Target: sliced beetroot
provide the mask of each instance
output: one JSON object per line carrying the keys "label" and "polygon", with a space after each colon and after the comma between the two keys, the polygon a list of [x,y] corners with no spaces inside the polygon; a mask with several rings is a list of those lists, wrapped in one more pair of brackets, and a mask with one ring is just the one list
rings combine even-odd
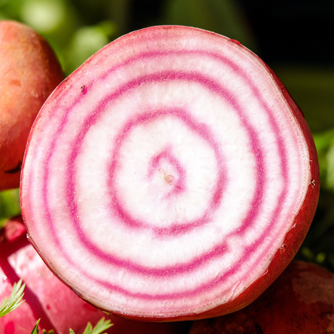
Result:
{"label": "sliced beetroot", "polygon": [[160,26],[137,31],[120,38],[99,51],[61,84],[45,103],[31,132],[24,164],[21,188],[22,211],[34,246],[51,269],[83,298],[99,308],[132,318],[143,318],[147,320],[194,319],[232,312],[248,304],[260,295],[288,265],[303,241],[315,212],[319,190],[318,162],[312,136],[300,111],[276,76],[258,57],[235,41],[213,33],[193,28],[177,26]]}
{"label": "sliced beetroot", "polygon": [[103,317],[111,321],[113,326],[105,332],[109,334],[185,334],[189,329],[190,323],[148,323],[129,320],[114,316],[108,316],[82,300],[56,277],[52,273],[43,262],[26,238],[26,230],[19,216],[7,222],[4,229],[0,231],[0,304],[4,299],[9,297],[15,282],[22,278],[25,285],[24,303],[15,310],[0,318],[0,334],[26,334],[31,332],[38,319],[40,318],[39,329],[54,330],[56,334],[68,334],[71,327],[76,334],[82,334],[89,321],[94,325]]}
{"label": "sliced beetroot", "polygon": [[82,333],[86,326],[88,321],[94,324],[106,315],[79,298],[50,271],[40,258],[26,238],[26,230],[20,217],[18,217],[7,222],[4,229],[1,230],[0,243],[0,303],[6,297],[8,298],[13,288],[13,284],[21,279],[26,284],[24,298],[25,302],[17,309],[0,318],[0,333],[9,334],[23,334],[30,333],[35,325],[37,320],[41,318],[40,325],[40,329],[53,330],[57,333],[68,333],[71,327],[76,333]]}
{"label": "sliced beetroot", "polygon": [[235,313],[212,319],[197,321],[193,324],[190,334],[255,334],[259,333],[266,334],[309,334],[334,333],[334,274],[323,268],[315,264],[298,261],[293,261],[278,279],[253,303],[247,307]]}

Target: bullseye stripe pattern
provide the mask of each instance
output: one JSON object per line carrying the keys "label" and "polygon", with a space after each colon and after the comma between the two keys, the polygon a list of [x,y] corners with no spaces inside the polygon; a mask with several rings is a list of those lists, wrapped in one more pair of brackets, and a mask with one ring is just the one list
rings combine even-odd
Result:
{"label": "bullseye stripe pattern", "polygon": [[133,315],[170,317],[175,315],[199,313],[235,298],[266,271],[272,257],[282,244],[304,200],[310,179],[308,148],[299,125],[290,111],[267,69],[247,50],[226,38],[194,29],[185,30],[183,34],[161,28],[131,34],[114,42],[96,54],[54,92],[41,111],[33,129],[24,165],[22,198],[25,202],[25,215],[31,239],[46,262],[68,284],[88,301],[106,310]]}

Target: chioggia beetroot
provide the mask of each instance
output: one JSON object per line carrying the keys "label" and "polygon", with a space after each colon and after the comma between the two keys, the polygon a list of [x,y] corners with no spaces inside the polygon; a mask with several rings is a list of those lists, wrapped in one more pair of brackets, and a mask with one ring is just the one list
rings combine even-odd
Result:
{"label": "chioggia beetroot", "polygon": [[25,302],[15,310],[0,318],[0,334],[26,334],[31,332],[38,319],[40,319],[39,329],[53,330],[59,334],[68,334],[71,327],[76,334],[82,334],[89,321],[93,326],[102,318],[109,319],[113,326],[105,332],[112,334],[185,334],[189,329],[190,323],[145,323],[107,315],[87,303],[80,298],[57,278],[52,273],[43,262],[26,238],[26,231],[20,216],[7,222],[4,229],[0,233],[0,302],[10,295],[14,283],[21,278],[26,285],[24,297]]}
{"label": "chioggia beetroot", "polygon": [[0,116],[0,190],[19,188],[20,173],[25,147],[31,126],[42,104],[55,87],[63,80],[64,76],[60,65],[54,53],[45,40],[29,27],[21,23],[6,20],[0,22]]}
{"label": "chioggia beetroot", "polygon": [[291,261],[303,241],[315,212],[320,187],[317,155],[311,134],[302,114],[275,74],[254,54],[234,40],[204,30],[180,26],[156,26],[133,32],[116,40],[96,53],[62,83],[49,97],[39,113],[28,141],[21,182],[21,203],[23,215],[33,245],[55,274],[85,300],[103,310],[134,319],[157,321],[197,319],[225,314],[238,310],[255,300],[281,273]]}
{"label": "chioggia beetroot", "polygon": [[293,261],[283,273],[257,300],[247,307],[235,313],[216,318],[196,321],[193,325],[190,334],[289,334],[317,334],[334,333],[334,274],[323,268],[315,264],[299,261]]}

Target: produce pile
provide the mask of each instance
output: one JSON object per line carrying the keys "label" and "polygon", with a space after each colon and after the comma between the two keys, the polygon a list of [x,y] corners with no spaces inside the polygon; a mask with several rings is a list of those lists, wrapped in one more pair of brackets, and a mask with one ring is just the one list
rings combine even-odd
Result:
{"label": "produce pile", "polygon": [[[2,90],[0,127],[4,136],[0,141],[0,186],[1,190],[19,187],[22,216],[9,220],[2,230],[0,244],[3,281],[0,291],[0,297],[13,296],[3,303],[9,312],[0,319],[0,331],[6,334],[43,330],[66,334],[71,328],[77,333],[202,333],[316,333],[334,331],[334,296],[333,275],[321,268],[301,262],[292,262],[310,227],[318,202],[320,183],[317,154],[313,139],[302,113],[273,71],[256,55],[236,41],[208,31],[182,26],[156,26],[136,31],[120,37],[97,52],[65,79],[57,59],[45,41],[27,26],[11,21],[1,21],[0,26]],[[19,306],[23,288],[26,302]]]}

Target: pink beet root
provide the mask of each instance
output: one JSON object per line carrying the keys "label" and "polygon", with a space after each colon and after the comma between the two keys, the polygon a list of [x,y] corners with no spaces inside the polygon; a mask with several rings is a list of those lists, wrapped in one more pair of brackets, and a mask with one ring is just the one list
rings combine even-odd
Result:
{"label": "pink beet root", "polygon": [[8,222],[1,232],[0,239],[0,302],[11,293],[13,284],[21,278],[26,285],[24,298],[25,302],[17,309],[0,318],[0,334],[25,334],[30,333],[39,318],[40,320],[40,329],[54,329],[55,333],[68,334],[71,327],[78,334],[82,334],[88,322],[94,325],[102,318],[110,319],[114,325],[107,332],[111,334],[151,334],[155,333],[170,334],[184,334],[190,325],[186,323],[148,323],[132,321],[117,317],[109,316],[90,305],[80,298],[57,278],[53,274],[43,262],[26,238],[26,231],[21,218],[17,217]]}
{"label": "pink beet root", "polygon": [[293,261],[283,273],[257,300],[247,307],[239,311],[229,315],[212,319],[198,321],[193,324],[190,334],[292,334],[309,334],[330,333],[334,333],[334,274],[317,265],[300,261]]}
{"label": "pink beet root", "polygon": [[48,96],[53,90],[64,78],[61,67],[54,53],[46,41],[28,26],[18,22],[5,20],[0,22],[0,103],[0,190],[19,188],[20,173],[23,156],[28,136],[33,122],[40,108]]}
{"label": "pink beet root", "polygon": [[301,112],[274,73],[252,52],[230,39],[204,30],[179,26],[159,26],[136,31],[118,39],[99,51],[63,82],[46,101],[34,125],[28,142],[21,184],[21,199],[23,216],[34,247],[56,275],[87,301],[101,309],[129,318],[159,321],[207,318],[236,311],[252,302],[281,274],[297,252],[311,224],[317,204],[320,186],[317,154],[310,131]]}

